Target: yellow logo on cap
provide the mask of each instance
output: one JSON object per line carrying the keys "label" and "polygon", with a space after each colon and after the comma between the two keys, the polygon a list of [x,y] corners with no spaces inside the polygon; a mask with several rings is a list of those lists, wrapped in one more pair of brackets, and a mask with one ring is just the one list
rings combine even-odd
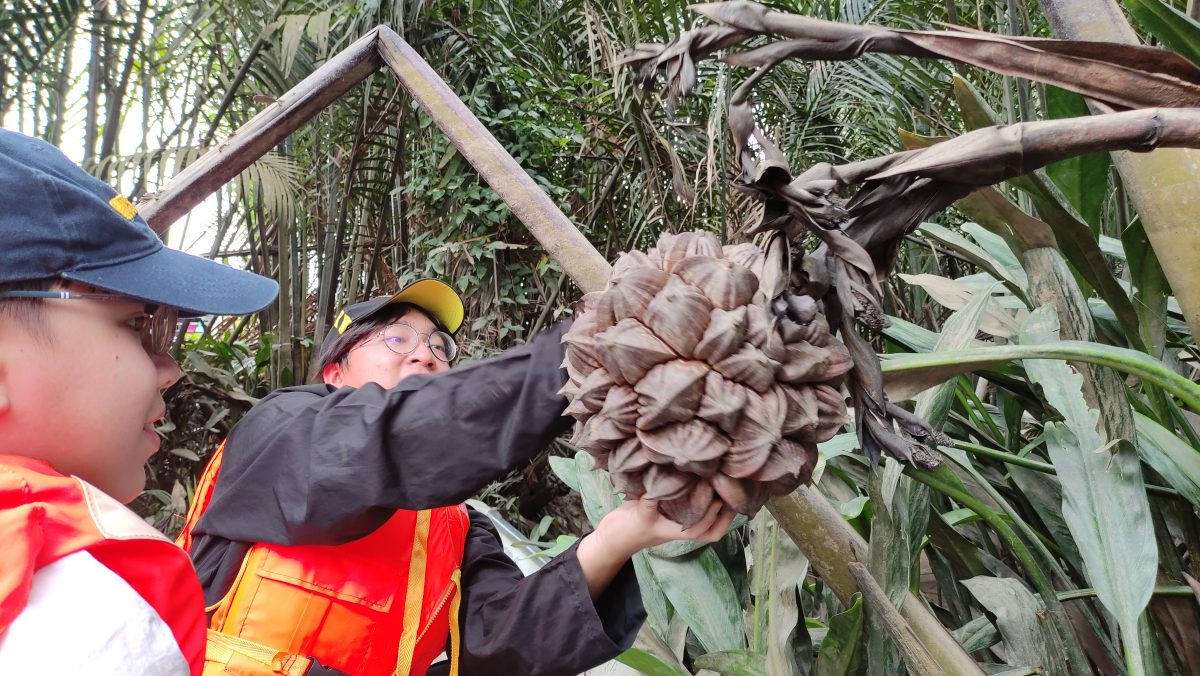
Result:
{"label": "yellow logo on cap", "polygon": [[138,213],[136,207],[127,199],[123,195],[118,194],[109,201],[109,205],[118,213],[128,220],[132,220]]}
{"label": "yellow logo on cap", "polygon": [[334,325],[339,335],[343,334],[352,322],[351,318],[346,312],[342,311],[335,320]]}

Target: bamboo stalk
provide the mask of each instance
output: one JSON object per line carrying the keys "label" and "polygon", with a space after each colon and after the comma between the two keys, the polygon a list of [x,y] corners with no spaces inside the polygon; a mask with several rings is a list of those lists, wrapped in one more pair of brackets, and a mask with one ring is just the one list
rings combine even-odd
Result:
{"label": "bamboo stalk", "polygon": [[902,616],[891,604],[885,592],[868,571],[865,565],[856,562],[848,564],[847,569],[861,590],[863,597],[871,612],[868,617],[880,626],[893,638],[910,672],[923,676],[939,676],[946,673],[935,661]]}
{"label": "bamboo stalk", "polygon": [[380,67],[382,62],[375,46],[379,29],[374,29],[332,58],[223,141],[177,175],[161,191],[149,196],[139,204],[139,211],[155,231],[161,234],[172,224],[238,174],[286,137],[313,118],[331,103]]}

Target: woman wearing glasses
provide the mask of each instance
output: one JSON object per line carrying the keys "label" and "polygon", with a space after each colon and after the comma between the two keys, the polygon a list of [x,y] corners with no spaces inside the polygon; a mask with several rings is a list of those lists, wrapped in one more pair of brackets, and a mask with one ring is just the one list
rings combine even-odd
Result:
{"label": "woman wearing glasses", "polygon": [[628,502],[605,518],[593,533],[527,579],[506,556],[487,518],[459,505],[493,479],[522,464],[569,426],[564,411],[561,337],[566,326],[555,327],[528,344],[485,361],[450,369],[457,352],[453,336],[463,321],[463,303],[450,287],[435,280],[420,280],[395,295],[352,305],[339,314],[319,353],[321,384],[287,388],[268,395],[232,431],[223,452],[202,478],[181,542],[190,552],[204,588],[211,626],[208,656],[212,673],[423,674],[444,649],[450,656],[430,673],[576,674],[612,658],[631,644],[644,615],[629,558],[640,549],[674,539],[716,541],[733,518],[716,503],[702,522],[687,531],[659,516],[652,501]]}

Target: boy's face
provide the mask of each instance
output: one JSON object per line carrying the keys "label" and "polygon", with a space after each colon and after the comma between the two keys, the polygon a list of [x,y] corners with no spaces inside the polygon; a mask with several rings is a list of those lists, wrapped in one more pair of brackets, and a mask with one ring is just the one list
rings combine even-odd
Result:
{"label": "boy's face", "polygon": [[[144,462],[159,449],[159,439],[152,425],[166,413],[161,392],[179,379],[180,370],[170,355],[152,356],[143,347],[134,321],[144,313],[144,303],[49,299],[41,301],[43,332],[11,320],[0,322],[0,452],[43,459],[60,472],[80,477],[125,503],[137,497],[145,485]],[[86,292],[89,287],[64,284],[63,289]]]}
{"label": "boy's face", "polygon": [[416,349],[407,354],[398,354],[386,346],[378,331],[350,350],[342,363],[335,362],[327,366],[322,374],[325,382],[336,387],[360,387],[368,383],[375,383],[386,389],[392,388],[402,380],[412,375],[443,372],[449,369],[449,364],[436,358],[430,350],[425,338],[438,329],[432,320],[420,310],[410,309],[391,323],[411,326],[419,336]]}

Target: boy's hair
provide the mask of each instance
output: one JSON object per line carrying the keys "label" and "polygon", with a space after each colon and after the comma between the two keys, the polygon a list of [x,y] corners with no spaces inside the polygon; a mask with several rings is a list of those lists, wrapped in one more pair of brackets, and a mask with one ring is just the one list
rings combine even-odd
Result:
{"label": "boy's hair", "polygon": [[[36,337],[45,337],[46,333],[42,310],[44,306],[40,299],[30,298],[0,298],[0,323],[11,321],[22,325]],[[0,283],[0,293],[11,291],[49,291],[57,280],[52,278],[25,281]]]}
{"label": "boy's hair", "polygon": [[349,352],[376,332],[392,323],[399,317],[411,310],[419,311],[435,324],[437,330],[446,331],[445,327],[431,313],[412,303],[403,302],[391,304],[368,317],[354,323],[334,341],[325,345],[318,357],[316,370],[310,379],[312,383],[323,383],[323,373],[326,367],[336,362],[344,365]]}

